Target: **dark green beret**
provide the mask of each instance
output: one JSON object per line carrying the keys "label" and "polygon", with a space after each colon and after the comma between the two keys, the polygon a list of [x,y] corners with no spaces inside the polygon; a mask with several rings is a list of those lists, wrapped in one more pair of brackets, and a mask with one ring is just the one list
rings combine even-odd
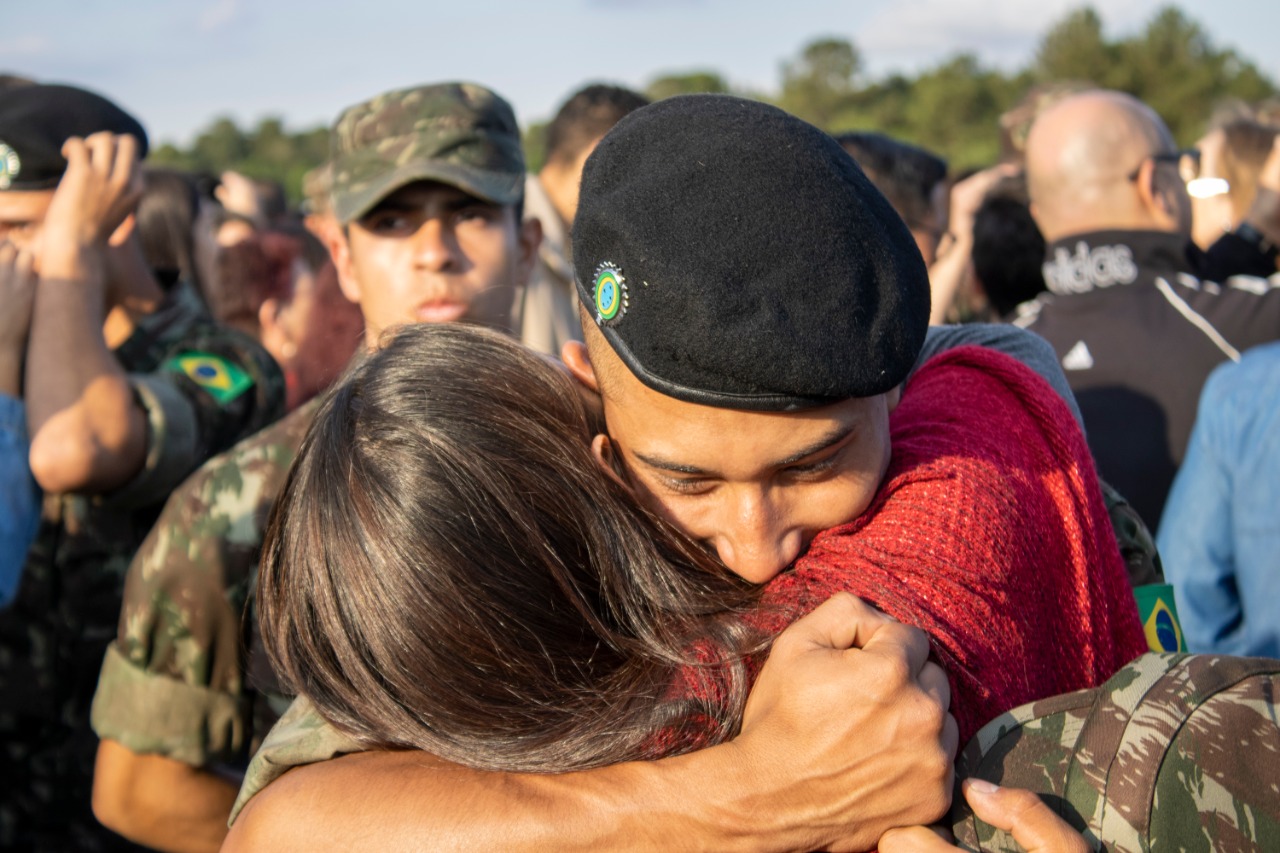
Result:
{"label": "dark green beret", "polygon": [[573,232],[573,255],[580,298],[622,360],[648,387],[681,400],[727,408],[780,411],[813,407],[889,391],[905,379],[923,344],[931,304],[927,270],[908,228],[838,143],[822,131],[772,106],[720,94],[669,98],[629,114],[607,134],[586,163]]}
{"label": "dark green beret", "polygon": [[62,145],[71,137],[85,137],[100,132],[132,135],[139,141],[139,157],[146,156],[148,143],[145,131],[138,121],[110,101],[94,93],[65,85],[28,85],[0,91],[0,190],[40,190],[56,188],[68,164],[61,154]]}

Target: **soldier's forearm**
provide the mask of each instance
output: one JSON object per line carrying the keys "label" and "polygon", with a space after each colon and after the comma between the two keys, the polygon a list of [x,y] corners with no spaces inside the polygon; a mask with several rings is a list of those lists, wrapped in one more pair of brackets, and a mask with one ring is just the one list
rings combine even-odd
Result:
{"label": "soldier's forearm", "polygon": [[163,756],[136,754],[114,741],[104,739],[100,744],[94,775],[93,804],[95,815],[102,824],[129,839],[154,849],[171,853],[215,853],[227,834],[226,820],[237,791],[236,786],[216,775]]}
{"label": "soldier's forearm", "polygon": [[82,247],[57,252],[45,251],[34,305],[26,364],[26,399],[31,440],[31,468],[38,481],[49,492],[104,491],[126,482],[143,464],[146,441],[146,423],[126,375],[106,345],[102,330],[105,307],[103,262],[99,251]]}

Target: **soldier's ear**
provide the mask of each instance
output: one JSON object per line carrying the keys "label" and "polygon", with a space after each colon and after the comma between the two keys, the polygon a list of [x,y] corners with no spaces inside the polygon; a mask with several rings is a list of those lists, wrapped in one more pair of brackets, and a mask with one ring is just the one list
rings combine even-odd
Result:
{"label": "soldier's ear", "polygon": [[527,286],[536,262],[539,248],[543,239],[543,229],[540,220],[535,217],[531,217],[517,224],[518,232],[518,261],[516,277],[518,285],[522,287]]}
{"label": "soldier's ear", "polygon": [[621,472],[623,468],[621,459],[617,455],[609,438],[603,434],[597,434],[592,441],[591,450],[597,464],[603,471],[607,477],[616,483],[629,493],[633,493],[631,486],[626,481]]}
{"label": "soldier's ear", "polygon": [[296,354],[297,344],[293,339],[287,324],[281,321],[286,306],[279,300],[273,297],[265,300],[259,308],[258,317],[262,344],[279,364],[285,365]]}
{"label": "soldier's ear", "polygon": [[340,288],[345,297],[353,303],[359,305],[362,297],[360,286],[354,271],[347,226],[330,228],[326,233],[325,240],[336,269]]}

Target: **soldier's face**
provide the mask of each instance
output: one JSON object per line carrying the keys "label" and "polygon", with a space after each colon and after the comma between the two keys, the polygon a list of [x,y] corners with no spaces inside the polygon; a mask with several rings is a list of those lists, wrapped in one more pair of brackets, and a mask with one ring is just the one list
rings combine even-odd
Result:
{"label": "soldier's face", "polygon": [[54,189],[31,191],[0,191],[0,242],[9,241],[20,249],[32,249],[39,234],[40,228],[54,195]]}
{"label": "soldier's face", "polygon": [[765,583],[789,567],[818,533],[856,519],[871,504],[891,459],[888,417],[897,400],[896,393],[847,400],[830,406],[793,413],[742,411],[694,404],[663,395],[640,382],[591,328],[587,339],[592,345],[587,369],[575,355],[586,352],[579,347],[566,347],[566,359],[577,377],[602,392],[611,452],[621,461],[626,477],[642,501],[717,554],[726,567],[750,582]]}
{"label": "soldier's face", "polygon": [[513,208],[480,200],[456,188],[432,182],[418,182],[397,190],[362,218],[352,223],[334,253],[344,293],[360,305],[366,321],[366,339],[372,347],[387,328],[409,323],[466,321],[510,331],[513,327],[517,297],[526,282],[535,257],[541,231],[536,223],[521,225]]}

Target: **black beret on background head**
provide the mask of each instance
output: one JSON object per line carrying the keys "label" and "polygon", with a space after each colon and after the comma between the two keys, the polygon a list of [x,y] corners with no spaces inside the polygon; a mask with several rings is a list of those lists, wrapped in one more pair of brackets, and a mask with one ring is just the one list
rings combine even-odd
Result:
{"label": "black beret on background head", "polygon": [[148,147],[147,136],[141,124],[113,103],[98,95],[78,88],[60,85],[28,85],[0,91],[0,190],[40,190],[56,188],[68,164],[61,154],[62,145],[70,137],[85,137],[103,131],[134,136],[139,141],[139,157],[145,157]]}
{"label": "black beret on background head", "polygon": [[923,344],[931,301],[926,267],[906,226],[839,144],[820,130],[774,107],[719,94],[672,97],[631,113],[611,129],[586,163],[573,233],[573,254],[580,298],[620,358],[643,383],[667,396],[716,407],[770,411],[808,408],[889,391],[905,379]]}

